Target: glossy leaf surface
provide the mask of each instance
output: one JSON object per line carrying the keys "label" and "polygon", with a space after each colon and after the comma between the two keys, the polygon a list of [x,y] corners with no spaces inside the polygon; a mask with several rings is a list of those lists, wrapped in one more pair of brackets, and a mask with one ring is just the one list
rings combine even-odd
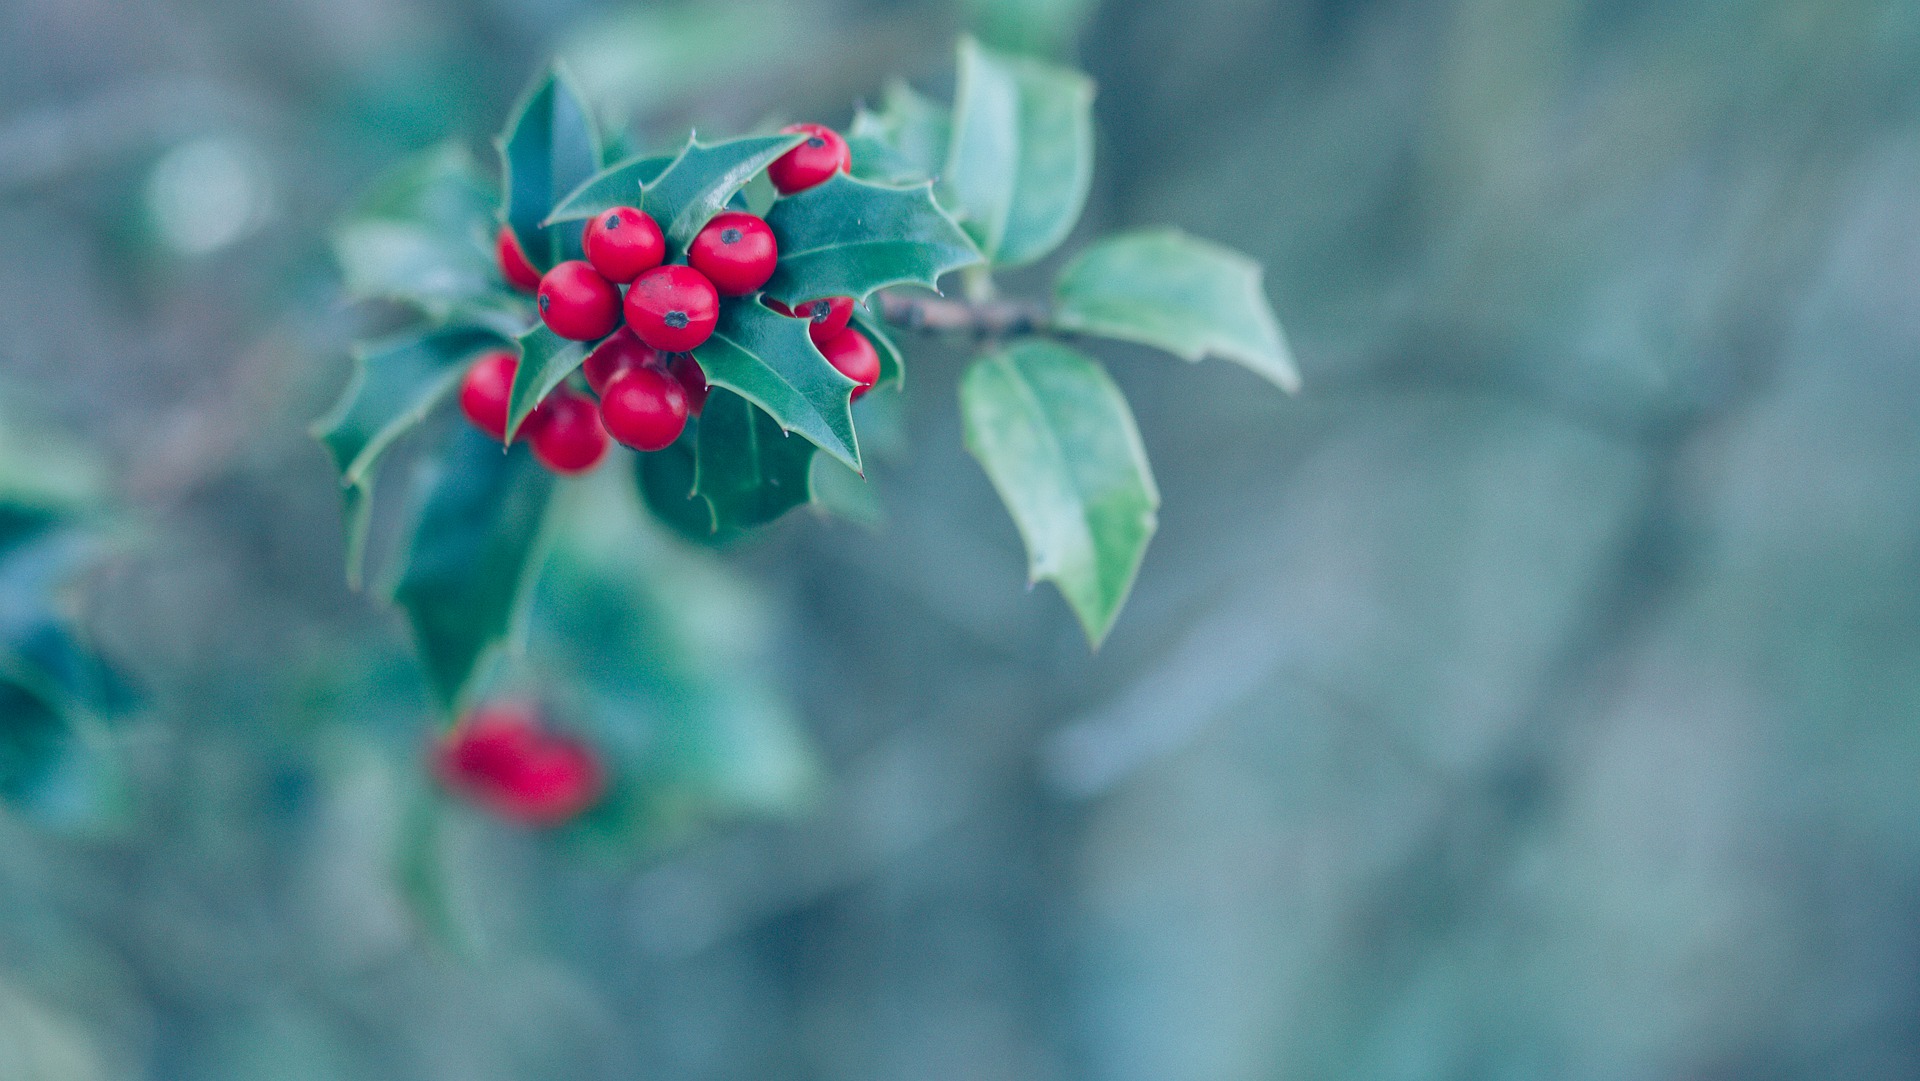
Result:
{"label": "glossy leaf surface", "polygon": [[1054,580],[1095,647],[1103,640],[1126,599],[1157,521],[1158,495],[1135,423],[1124,397],[1096,361],[1064,346],[1037,340],[1020,343],[974,363],[963,376],[960,391],[966,446],[983,466],[1016,523],[1028,552],[1030,581]]}
{"label": "glossy leaf surface", "polygon": [[999,54],[965,38],[959,50],[959,72],[952,135],[940,184],[941,203],[952,209],[990,263],[1014,267],[1040,259],[1065,239],[1079,217],[1090,186],[1093,162],[1092,82],[1076,71],[1030,59]]}
{"label": "glossy leaf surface", "polygon": [[[861,462],[848,402],[855,383],[832,367],[811,342],[806,321],[779,315],[750,297],[722,304],[720,320],[712,337],[693,352],[711,385],[729,389],[759,405],[780,426],[799,434],[858,471]],[[707,427],[707,413],[702,414],[701,427]]]}
{"label": "glossy leaf surface", "polygon": [[785,432],[777,422],[745,398],[719,389],[711,394],[702,413],[696,445],[694,493],[711,507],[715,533],[725,537],[772,521],[793,508],[812,499],[809,468],[816,449],[812,443]]}
{"label": "glossy leaf surface", "polygon": [[765,288],[768,294],[793,303],[831,296],[850,296],[862,301],[878,288],[911,283],[933,288],[944,273],[979,263],[980,255],[964,231],[935,202],[929,185],[895,188],[839,174],[821,184],[778,201],[766,217],[779,245],[779,264]]}
{"label": "glossy leaf surface", "polygon": [[394,590],[394,600],[406,611],[434,699],[448,713],[455,711],[480,664],[516,627],[526,590],[536,570],[543,524],[555,483],[523,444],[505,448],[468,424],[452,425],[433,469],[421,481],[418,516],[405,567]]}
{"label": "glossy leaf surface", "polygon": [[655,218],[671,246],[682,251],[709,219],[724,209],[738,192],[772,161],[800,142],[802,136],[795,134],[738,138],[706,146],[691,138],[687,145],[645,190],[642,208]]}
{"label": "glossy leaf surface", "polygon": [[1212,354],[1241,364],[1288,391],[1299,389],[1300,377],[1263,287],[1261,265],[1240,253],[1172,229],[1156,229],[1114,236],[1090,245],[1063,269],[1056,285],[1055,322],[1065,329],[1154,346],[1194,362]]}
{"label": "glossy leaf surface", "polygon": [[627,159],[600,172],[563,197],[544,224],[583,220],[620,206],[639,207],[643,200],[643,185],[653,182],[675,159],[671,156],[642,156]]}
{"label": "glossy leaf surface", "polygon": [[521,356],[510,395],[507,433],[509,441],[517,436],[526,419],[545,397],[583,362],[590,343],[568,340],[554,333],[543,323],[537,323],[517,338]]}
{"label": "glossy leaf surface", "polygon": [[506,195],[506,223],[513,229],[537,269],[546,270],[578,248],[578,230],[546,228],[542,225],[559,201],[596,174],[601,167],[599,138],[588,110],[571,83],[558,72],[550,69],[535,82],[515,109],[498,144],[503,164]]}

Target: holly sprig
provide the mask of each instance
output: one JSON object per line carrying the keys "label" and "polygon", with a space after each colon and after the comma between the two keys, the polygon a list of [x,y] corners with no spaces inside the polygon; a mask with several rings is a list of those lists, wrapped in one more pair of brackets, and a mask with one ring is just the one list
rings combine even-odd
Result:
{"label": "holly sprig", "polygon": [[[904,388],[906,357],[889,330],[976,340],[981,353],[959,380],[965,444],[993,482],[1026,544],[1029,579],[1054,581],[1095,647],[1106,637],[1126,600],[1158,521],[1159,494],[1127,400],[1099,362],[1078,346],[1091,337],[1138,343],[1190,360],[1221,356],[1292,392],[1300,380],[1252,259],[1171,228],[1098,237],[1063,263],[1045,297],[1002,296],[995,273],[1048,259],[1075,232],[1092,183],[1094,85],[1080,72],[996,52],[968,39],[959,44],[955,99],[949,107],[898,83],[856,114],[846,136],[851,168],[783,196],[764,177],[803,137],[788,133],[706,141],[691,135],[674,151],[608,159],[591,110],[562,71],[545,71],[517,105],[498,143],[502,165],[498,199],[470,153],[442,146],[396,173],[341,225],[335,245],[350,293],[404,305],[419,316],[414,331],[359,351],[354,381],[315,432],[338,464],[349,510],[349,577],[359,581],[375,481],[388,446],[441,409],[477,356],[505,348],[517,353],[504,435],[516,436],[554,395],[575,384],[594,343],[560,338],[488,256],[497,235],[511,238],[537,274],[581,256],[581,224],[618,207],[638,207],[660,227],[669,264],[687,262],[689,246],[716,214],[745,209],[762,216],[778,244],[778,265],[755,292],[721,298],[714,332],[690,351],[712,391],[677,442],[631,461],[636,489],[655,518],[686,539],[723,544],[819,498],[815,453],[862,472],[856,381],[837,370],[788,308],[827,297],[855,299],[854,326],[880,357],[879,385]],[[516,441],[503,449],[455,423],[433,452],[392,596],[410,616],[437,700],[457,712],[489,652],[512,634],[540,572],[548,508],[562,487]]]}

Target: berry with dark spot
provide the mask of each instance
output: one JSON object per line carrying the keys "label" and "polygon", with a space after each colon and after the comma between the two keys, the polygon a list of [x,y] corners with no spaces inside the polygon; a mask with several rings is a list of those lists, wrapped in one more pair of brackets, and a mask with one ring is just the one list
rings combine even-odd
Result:
{"label": "berry with dark spot", "polygon": [[647,271],[637,278],[627,292],[624,303],[626,323],[642,342],[662,352],[686,352],[704,343],[712,333],[718,317],[719,299],[714,285],[700,272],[689,266],[670,264]]}
{"label": "berry with dark spot", "polygon": [[772,162],[768,168],[768,177],[782,194],[791,194],[808,189],[830,178],[835,172],[848,171],[851,165],[850,148],[842,137],[827,127],[818,124],[803,123],[786,126],[782,132],[803,134],[807,137],[798,145]]}
{"label": "berry with dark spot", "polygon": [[583,246],[587,260],[601,275],[611,281],[624,284],[630,282],[640,274],[662,264],[666,254],[665,239],[658,225],[650,215],[631,207],[616,207],[590,219],[583,232]]}
{"label": "berry with dark spot", "polygon": [[770,299],[766,301],[768,306],[782,314],[809,320],[809,333],[816,345],[823,344],[848,326],[853,311],[853,300],[849,297],[831,297],[806,302],[790,309],[781,302]]}
{"label": "berry with dark spot", "polygon": [[620,317],[620,295],[617,287],[585,261],[570,260],[559,263],[541,279],[538,292],[538,306],[543,320],[554,333],[569,340],[588,341],[610,334],[618,325]]}
{"label": "berry with dark spot", "polygon": [[703,227],[688,246],[688,263],[709,279],[721,295],[736,296],[748,294],[760,288],[773,275],[777,262],[777,246],[773,233],[764,220],[749,213],[730,211],[717,215]]}

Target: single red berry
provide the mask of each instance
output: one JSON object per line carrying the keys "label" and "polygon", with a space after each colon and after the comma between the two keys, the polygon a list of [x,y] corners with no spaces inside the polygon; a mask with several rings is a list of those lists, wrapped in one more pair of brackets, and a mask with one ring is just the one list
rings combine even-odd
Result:
{"label": "single red berry", "polygon": [[541,279],[538,292],[538,305],[543,320],[555,334],[571,340],[588,341],[608,335],[618,324],[620,316],[620,294],[617,287],[584,261],[570,260],[559,263]]}
{"label": "single red berry", "polygon": [[556,825],[578,815],[597,801],[605,786],[604,770],[595,754],[580,742],[546,729],[533,707],[516,703],[498,703],[477,708],[440,741],[433,754],[434,768],[443,783],[504,817],[534,825]]}
{"label": "single red berry", "polygon": [[767,305],[782,314],[809,320],[809,334],[816,345],[822,344],[846,328],[851,320],[853,301],[851,297],[832,297],[810,301],[791,308],[775,300],[767,299]]}
{"label": "single red berry", "polygon": [[688,414],[687,396],[680,382],[665,371],[655,367],[639,367],[623,373],[608,384],[602,396],[600,408],[605,428],[620,442],[637,450],[650,452],[663,449],[678,439],[685,427]]}
{"label": "single red berry", "polygon": [[630,282],[641,273],[660,265],[664,261],[666,250],[664,236],[654,218],[644,212],[631,207],[616,207],[590,219],[584,230],[583,242],[586,258],[599,273],[611,281],[624,284]]}
{"label": "single red berry", "polygon": [[880,374],[880,361],[877,352],[864,335],[854,328],[848,327],[819,347],[821,353],[838,371],[860,384],[852,390],[851,399],[858,399],[877,382]]}
{"label": "single red berry", "polygon": [[849,170],[851,165],[850,149],[842,137],[825,126],[808,123],[789,125],[781,130],[785,133],[799,133],[807,136],[799,145],[776,159],[768,166],[768,177],[782,194],[790,194],[810,188],[826,180],[836,172]]}
{"label": "single red berry", "polygon": [[687,253],[689,264],[709,279],[720,294],[732,296],[745,295],[759,289],[773,274],[777,261],[777,246],[773,233],[764,220],[749,213],[731,211],[718,214],[704,226],[689,245]]}
{"label": "single red berry", "polygon": [[471,423],[497,440],[504,440],[512,384],[517,370],[517,357],[513,352],[501,351],[484,355],[470,367],[463,378],[460,390],[460,405],[464,414]]}
{"label": "single red berry", "polygon": [[500,271],[509,284],[523,291],[533,293],[540,287],[541,275],[528,258],[516,235],[510,226],[502,225],[496,235],[496,256]]}
{"label": "single red berry", "polygon": [[553,472],[570,475],[589,471],[601,461],[609,449],[610,441],[595,403],[589,398],[562,386],[549,395],[523,427],[527,431],[536,459]]}
{"label": "single red berry", "polygon": [[689,414],[696,417],[701,413],[710,388],[701,365],[690,355],[682,354],[674,358],[669,367],[669,372],[683,387]]}
{"label": "single red berry", "polygon": [[607,385],[619,375],[633,368],[645,366],[663,366],[665,360],[659,352],[641,342],[628,328],[622,327],[592,350],[585,359],[581,369],[588,383],[596,394],[603,394]]}
{"label": "single red berry", "polygon": [[692,267],[681,265],[665,265],[642,273],[627,291],[624,304],[626,322],[643,343],[663,352],[686,352],[705,342],[712,332],[718,318],[718,295],[713,283]]}

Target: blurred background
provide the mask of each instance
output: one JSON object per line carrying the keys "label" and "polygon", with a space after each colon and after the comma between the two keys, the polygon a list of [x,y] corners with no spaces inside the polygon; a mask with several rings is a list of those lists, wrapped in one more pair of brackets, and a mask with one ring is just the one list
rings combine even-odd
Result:
{"label": "blurred background", "polygon": [[[1920,62],[1920,6],[1888,0],[726,0],[622,5],[586,0],[13,0],[0,8],[0,472],[86,493],[97,549],[61,609],[126,674],[132,705],[112,727],[114,767],[0,811],[0,1079],[903,1081],[1280,1081],[1284,1079],[1867,1079],[1920,1077]],[[537,64],[564,55],[608,120],[660,140],[793,118],[841,124],[897,74],[944,98],[954,36],[968,27],[995,44],[1076,62],[1098,79],[1099,169],[1082,232],[1166,221],[1260,257],[1308,387],[1292,400],[1237,366],[1101,347],[1137,412],[1165,503],[1131,606],[1096,656],[1050,586],[1026,592],[1019,538],[960,441],[952,386],[965,354],[913,341],[905,453],[871,474],[886,515],[877,530],[800,513],[720,557],[647,538],[666,645],[715,670],[681,690],[736,718],[692,811],[660,810],[614,851],[537,835],[434,800],[422,776],[430,713],[398,614],[342,584],[339,488],[307,425],[336,395],[367,317],[341,303],[326,244],[330,221],[382,169],[452,136],[480,150]]]}

